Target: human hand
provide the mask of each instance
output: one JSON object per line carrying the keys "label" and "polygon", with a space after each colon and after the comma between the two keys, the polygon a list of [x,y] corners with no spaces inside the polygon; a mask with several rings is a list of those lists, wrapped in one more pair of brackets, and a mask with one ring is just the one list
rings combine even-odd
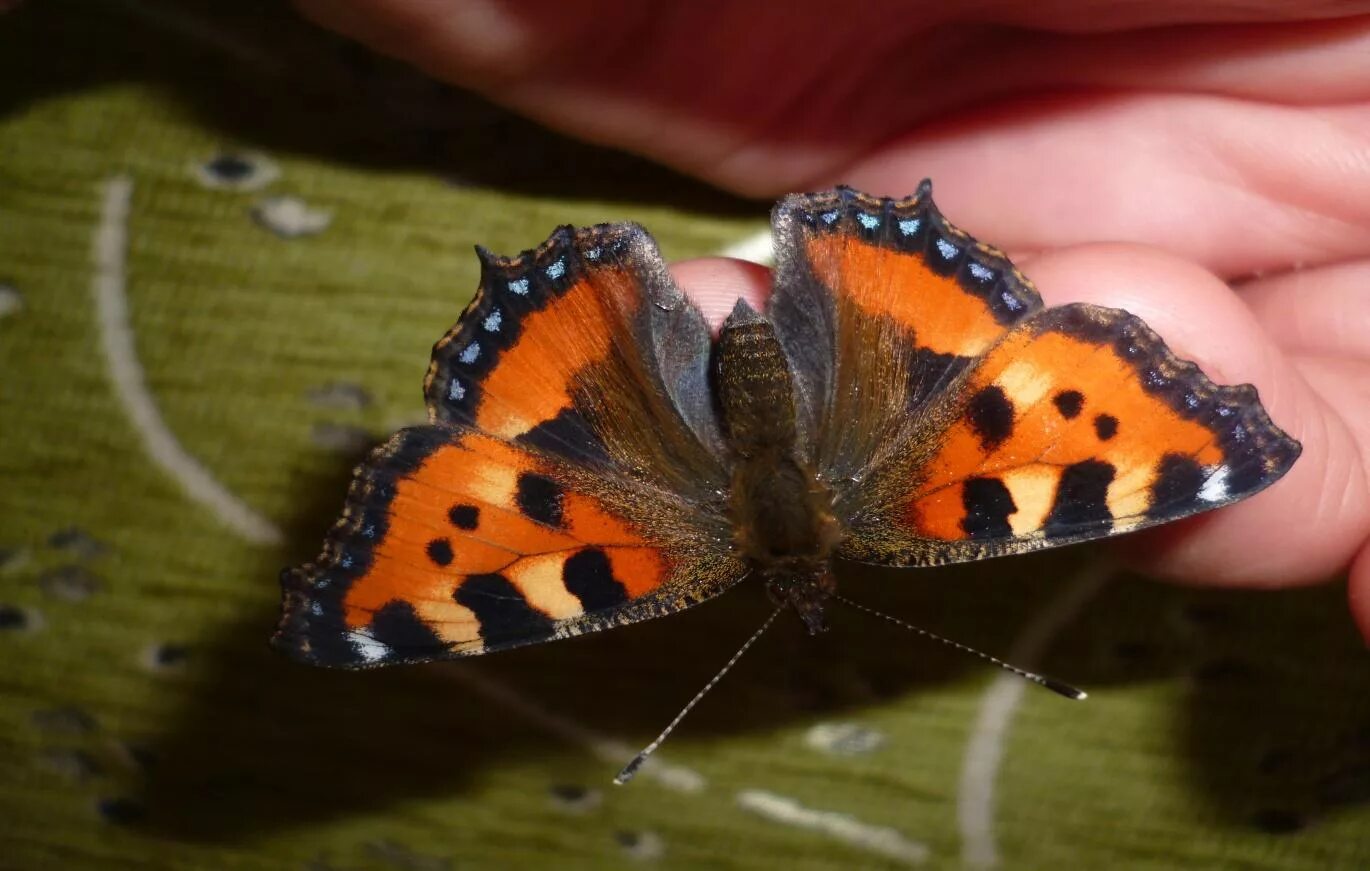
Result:
{"label": "human hand", "polygon": [[[636,152],[740,193],[766,198],[843,182],[874,194],[906,196],[924,176],[935,179],[939,203],[956,224],[1012,253],[1050,306],[1079,300],[1126,309],[1145,319],[1180,356],[1194,360],[1219,383],[1254,382],[1274,421],[1304,444],[1303,456],[1275,488],[1221,512],[1139,536],[1138,558],[1154,573],[1200,583],[1284,587],[1321,580],[1350,565],[1352,611],[1370,639],[1370,2],[1129,2],[1102,0],[933,4],[864,3],[835,14],[831,4],[799,3],[778,14],[769,4],[668,2],[644,5],[524,0],[296,0],[317,21],[570,134]],[[714,319],[723,317],[739,294],[758,304],[769,290],[766,270],[737,261],[710,259],[677,264],[675,276]]]}

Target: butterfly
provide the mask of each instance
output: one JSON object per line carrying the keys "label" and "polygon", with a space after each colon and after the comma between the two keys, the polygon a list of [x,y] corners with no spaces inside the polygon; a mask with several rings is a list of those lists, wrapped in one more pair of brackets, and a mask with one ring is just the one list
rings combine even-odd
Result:
{"label": "butterfly", "polygon": [[323,666],[361,668],[475,655],[609,628],[681,611],[752,577],[816,633],[837,590],[831,566],[839,559],[888,566],[930,566],[1015,554],[1143,529],[1239,501],[1273,484],[1294,464],[1301,446],[1272,423],[1252,386],[1217,387],[1194,364],[1178,359],[1146,324],[1128,312],[1079,303],[1046,309],[1031,283],[998,250],[977,242],[942,218],[926,181],[907,199],[874,198],[847,188],[785,197],[773,209],[775,286],[763,313],[739,301],[715,338],[701,311],[675,286],[649,233],[633,223],[558,228],[540,247],[506,259],[477,248],[482,268],[478,294],[434,349],[424,386],[429,424],[399,431],[357,469],[342,514],[316,560],[282,574],[283,616],[272,642],[297,660]]}

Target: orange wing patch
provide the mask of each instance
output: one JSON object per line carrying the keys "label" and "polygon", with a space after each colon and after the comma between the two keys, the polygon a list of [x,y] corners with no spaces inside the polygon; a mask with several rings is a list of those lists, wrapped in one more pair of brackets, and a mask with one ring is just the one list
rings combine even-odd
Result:
{"label": "orange wing patch", "polygon": [[[1001,253],[974,240],[941,217],[926,181],[914,197],[898,200],[875,198],[847,189],[787,197],[776,208],[777,259],[776,288],[767,311],[793,364],[807,451],[824,476],[838,483],[862,479],[892,451],[891,434],[902,430],[908,420],[953,383],[966,366],[1042,305],[1035,290]],[[859,492],[843,492],[841,498],[861,499]]]}
{"label": "orange wing patch", "polygon": [[1002,335],[1005,328],[995,317],[985,298],[968,293],[956,276],[934,272],[923,256],[906,251],[867,244],[844,235],[817,235],[806,241],[807,254],[815,274],[828,286],[842,288],[848,300],[869,317],[887,316],[912,332],[918,345],[938,354],[978,356]]}
{"label": "orange wing patch", "polygon": [[1278,479],[1298,455],[1299,446],[1271,424],[1249,386],[1219,389],[1191,364],[1177,360],[1140,320],[1120,311],[1075,304],[1045,312],[1014,330],[973,368],[961,388],[962,414],[941,438],[937,451],[917,472],[918,487],[903,508],[902,524],[921,538],[946,541],[1015,542],[1016,550],[1126,531],[1210,508],[1251,494]]}
{"label": "orange wing patch", "polygon": [[586,631],[612,613],[661,589],[677,566],[664,545],[648,538],[590,494],[570,489],[559,470],[524,450],[480,433],[429,427],[403,431],[375,454],[356,481],[347,511],[318,562],[286,574],[287,614],[275,641],[305,659],[323,664],[365,665],[477,653]]}

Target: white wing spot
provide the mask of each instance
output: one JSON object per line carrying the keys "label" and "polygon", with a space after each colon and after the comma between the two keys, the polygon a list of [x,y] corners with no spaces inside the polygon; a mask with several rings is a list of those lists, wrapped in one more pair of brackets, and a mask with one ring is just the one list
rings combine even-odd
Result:
{"label": "white wing spot", "polygon": [[529,290],[529,281],[525,278],[509,281],[508,286],[509,291],[519,295],[526,295]]}
{"label": "white wing spot", "polygon": [[501,326],[502,320],[502,313],[498,310],[494,310],[485,318],[482,324],[483,328],[488,332],[498,332]]}
{"label": "white wing spot", "polygon": [[916,233],[920,227],[921,219],[915,218],[902,220],[898,221],[898,226],[901,233],[906,236],[910,236]]}
{"label": "white wing spot", "polygon": [[377,662],[390,654],[391,650],[388,646],[377,640],[365,630],[353,630],[348,633],[348,639],[359,656],[367,662]]}
{"label": "white wing spot", "polygon": [[959,249],[946,240],[940,238],[936,240],[936,246],[941,255],[946,259],[950,260],[955,258],[959,254]]}
{"label": "white wing spot", "polygon": [[549,279],[559,279],[565,274],[566,268],[564,260],[560,259],[550,265],[545,269],[545,273]]}
{"label": "white wing spot", "polygon": [[820,217],[825,223],[830,224],[834,223],[839,218],[839,211],[830,211],[820,215]]}
{"label": "white wing spot", "polygon": [[472,341],[459,354],[458,359],[464,364],[471,364],[477,360],[481,350],[478,342]]}
{"label": "white wing spot", "polygon": [[981,264],[972,262],[969,267],[970,274],[978,280],[984,282],[992,280],[995,272]]}
{"label": "white wing spot", "polygon": [[584,252],[584,257],[589,260],[598,260],[601,255],[601,247],[594,247]]}
{"label": "white wing spot", "polygon": [[1200,489],[1197,495],[1200,500],[1211,503],[1225,500],[1228,496],[1227,478],[1230,470],[1226,465],[1218,465],[1210,474]]}
{"label": "white wing spot", "polygon": [[864,213],[857,213],[857,219],[860,224],[868,230],[872,230],[879,226],[881,219],[877,216]]}
{"label": "white wing spot", "polygon": [[459,401],[463,399],[466,394],[466,390],[459,380],[453,378],[449,384],[448,399],[452,401]]}

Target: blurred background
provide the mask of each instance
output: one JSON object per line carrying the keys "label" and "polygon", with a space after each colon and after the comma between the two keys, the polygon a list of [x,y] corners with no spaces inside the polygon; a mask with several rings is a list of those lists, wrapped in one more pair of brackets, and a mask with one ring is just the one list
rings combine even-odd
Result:
{"label": "blurred background", "polygon": [[539,243],[556,225],[633,219],[650,228],[669,260],[734,250],[765,232],[769,203],[734,198],[634,157],[577,143],[319,30],[268,0],[122,0],[118,2],[30,2],[0,18],[0,867],[322,869],[594,868],[1105,867],[1356,868],[1370,860],[1370,669],[1337,587],[1275,593],[1195,591],[1158,585],[1117,572],[1092,548],[960,568],[847,574],[850,597],[1089,689],[1089,701],[1073,705],[854,613],[835,613],[832,632],[815,640],[783,620],[678,730],[653,768],[626,789],[609,783],[619,766],[663,725],[770,611],[760,589],[745,588],[671,619],[460,663],[350,674],[299,667],[269,652],[281,566],[311,558],[337,511],[354,462],[395,428],[422,419],[421,385],[430,350],[476,289],[475,243],[509,255]]}

